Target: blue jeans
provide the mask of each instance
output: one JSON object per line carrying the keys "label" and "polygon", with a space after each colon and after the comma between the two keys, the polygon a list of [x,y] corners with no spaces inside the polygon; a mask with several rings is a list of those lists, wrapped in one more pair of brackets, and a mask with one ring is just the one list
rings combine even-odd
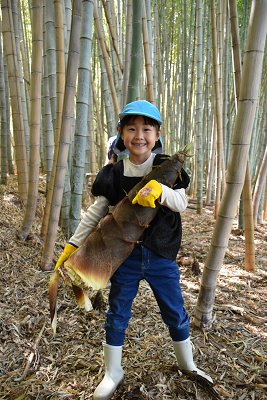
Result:
{"label": "blue jeans", "polygon": [[180,276],[178,266],[175,262],[162,257],[142,246],[137,246],[131,254],[117,270],[111,278],[111,287],[109,297],[109,309],[107,313],[105,326],[106,332],[106,343],[115,346],[121,346],[124,342],[126,328],[131,317],[131,311],[132,303],[137,293],[140,280],[145,279],[149,284],[153,292],[160,309],[163,320],[169,329],[170,335],[173,341],[181,341],[189,338],[189,325],[190,319],[184,308],[184,303],[179,282]]}

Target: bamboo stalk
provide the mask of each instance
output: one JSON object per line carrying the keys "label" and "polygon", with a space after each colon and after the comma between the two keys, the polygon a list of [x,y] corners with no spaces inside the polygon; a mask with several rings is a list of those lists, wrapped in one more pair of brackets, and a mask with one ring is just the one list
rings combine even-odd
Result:
{"label": "bamboo stalk", "polygon": [[41,115],[41,91],[42,69],[43,37],[43,0],[33,0],[32,12],[34,23],[32,33],[32,47],[33,51],[31,73],[31,77],[30,98],[31,102],[30,125],[30,131],[29,178],[29,188],[25,213],[19,235],[21,239],[25,240],[30,233],[35,216],[37,205],[38,194],[40,154],[39,155],[40,143]]}
{"label": "bamboo stalk", "polygon": [[57,67],[56,78],[56,91],[57,95],[56,108],[56,116],[54,133],[55,137],[54,153],[52,169],[51,174],[44,213],[42,224],[41,233],[41,237],[44,239],[47,233],[48,228],[52,202],[55,178],[57,160],[59,148],[60,133],[61,127],[62,111],[64,98],[65,78],[65,65],[64,42],[63,16],[62,5],[62,0],[54,0],[55,29],[56,43],[56,63]]}
{"label": "bamboo stalk", "polygon": [[204,328],[212,325],[212,312],[215,296],[217,277],[219,273],[227,247],[234,217],[235,217],[237,206],[244,183],[245,175],[245,169],[239,167],[246,164],[248,157],[249,147],[257,106],[265,44],[267,29],[266,21],[267,17],[267,2],[262,0],[252,0],[251,14],[250,16],[248,36],[243,68],[237,114],[230,160],[228,166],[226,187],[220,207],[215,225],[212,239],[202,276],[201,285],[196,308],[194,321],[196,325]]}
{"label": "bamboo stalk", "polygon": [[146,13],[145,3],[143,0],[142,5],[142,25],[143,41],[145,60],[145,67],[146,71],[147,83],[148,101],[155,105],[154,93],[153,82],[153,78],[151,62],[150,49],[147,24]]}
{"label": "bamboo stalk", "polygon": [[16,49],[12,16],[11,5],[11,0],[1,0],[2,20],[2,27],[4,46],[6,50],[6,55],[8,70],[9,85],[13,122],[13,128],[15,143],[15,157],[17,166],[18,182],[18,189],[19,197],[25,204],[27,199],[28,183],[28,172],[26,152],[24,132],[20,87]]}
{"label": "bamboo stalk", "polygon": [[100,114],[98,105],[98,101],[94,85],[92,74],[91,75],[91,84],[93,95],[94,102],[96,113],[98,127],[100,138],[102,157],[102,164],[104,165],[106,155],[106,151],[105,146],[103,129],[102,127]]}
{"label": "bamboo stalk", "polygon": [[216,108],[217,135],[217,182],[216,186],[215,207],[215,213],[214,217],[217,218],[219,208],[220,204],[221,192],[221,182],[222,176],[221,178],[222,164],[222,145],[221,141],[222,137],[222,118],[221,101],[220,90],[219,71],[219,67],[217,53],[217,33],[216,29],[215,8],[215,0],[211,0],[211,10],[212,32],[212,36],[213,58],[213,69],[215,90]]}
{"label": "bamboo stalk", "polygon": [[123,65],[119,54],[117,41],[114,34],[113,29],[109,16],[107,8],[106,1],[104,0],[102,0],[103,8],[104,6],[105,15],[108,25],[110,32],[111,37],[112,39],[113,45],[116,55],[121,72],[122,73],[124,72]]}
{"label": "bamboo stalk", "polygon": [[[254,236],[253,213],[251,186],[250,170],[249,161],[247,161],[245,180],[243,190],[244,215],[245,225],[245,270],[250,271],[255,269],[255,249]],[[238,101],[240,89],[241,81],[241,59],[240,48],[237,7],[236,1],[229,1],[229,11],[231,26],[232,47],[232,51],[234,71],[235,96],[236,104],[236,110],[238,110]]]}
{"label": "bamboo stalk", "polygon": [[102,52],[105,64],[109,82],[114,109],[115,115],[116,120],[118,121],[119,117],[119,106],[117,96],[113,79],[112,73],[109,62],[108,56],[104,39],[102,32],[97,9],[96,2],[94,2],[94,16],[95,26],[97,33]]}
{"label": "bamboo stalk", "polygon": [[69,53],[67,71],[65,92],[64,95],[64,104],[62,114],[62,121],[60,134],[58,154],[56,166],[53,193],[49,221],[46,234],[44,250],[43,248],[41,266],[42,270],[51,270],[54,249],[57,232],[63,193],[65,176],[67,167],[68,155],[71,130],[73,115],[74,100],[76,91],[76,81],[78,69],[79,54],[78,50],[81,24],[81,14],[82,0],[75,0],[73,3],[73,7],[72,22]]}

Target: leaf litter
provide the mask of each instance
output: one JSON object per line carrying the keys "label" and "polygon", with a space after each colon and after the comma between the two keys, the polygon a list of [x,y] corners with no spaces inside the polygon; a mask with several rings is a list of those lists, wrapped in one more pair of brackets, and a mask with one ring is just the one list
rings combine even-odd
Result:
{"label": "leaf litter", "polygon": [[[204,400],[215,399],[254,400],[267,399],[267,259],[266,251],[267,223],[260,224],[255,232],[256,256],[256,269],[252,272],[244,271],[244,230],[237,229],[235,220],[222,268],[218,278],[213,314],[214,318],[212,328],[206,331],[193,326],[193,318],[199,290],[201,277],[214,226],[213,208],[205,205],[203,215],[197,215],[192,201],[183,215],[183,240],[177,259],[181,275],[181,285],[185,302],[185,307],[191,318],[191,339],[194,346],[194,359],[197,366],[210,374],[214,382],[214,387],[202,378],[178,369],[168,330],[162,321],[158,307],[148,283],[142,281],[132,308],[133,315],[126,333],[122,362],[125,375],[124,380],[111,399],[130,400],[141,399],[180,400],[195,399]],[[53,337],[49,316],[48,285],[50,273],[41,271],[40,266],[43,242],[39,237],[45,200],[45,179],[40,178],[40,187],[36,217],[32,231],[27,241],[23,242],[16,237],[24,214],[24,207],[18,198],[17,181],[11,176],[7,185],[1,185],[0,252],[0,400],[92,399],[94,390],[103,377],[105,371],[102,348],[105,336],[104,325],[107,308],[108,289],[102,290],[102,297],[96,292],[88,293],[96,306],[89,314],[78,308],[72,290],[60,281],[58,299],[58,322],[57,335]],[[62,251],[66,241],[59,228],[55,251],[55,262]],[[88,207],[89,201],[83,206]]]}

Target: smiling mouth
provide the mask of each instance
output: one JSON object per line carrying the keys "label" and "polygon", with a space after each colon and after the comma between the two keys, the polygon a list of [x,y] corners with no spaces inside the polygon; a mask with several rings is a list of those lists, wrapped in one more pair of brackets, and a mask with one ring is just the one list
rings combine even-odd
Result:
{"label": "smiling mouth", "polygon": [[146,143],[133,143],[133,146],[142,147],[146,145]]}

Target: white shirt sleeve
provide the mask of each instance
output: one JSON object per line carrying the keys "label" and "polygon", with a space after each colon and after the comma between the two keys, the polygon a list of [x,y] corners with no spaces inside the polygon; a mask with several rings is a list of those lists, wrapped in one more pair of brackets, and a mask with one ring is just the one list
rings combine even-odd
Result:
{"label": "white shirt sleeve", "polygon": [[186,208],[188,204],[188,200],[184,188],[174,190],[165,185],[161,184],[162,188],[161,200],[158,202],[162,205],[167,207],[173,211],[176,212],[183,212]]}
{"label": "white shirt sleeve", "polygon": [[73,236],[68,241],[72,243],[78,247],[80,247],[83,243],[87,237],[93,230],[97,225],[102,218],[107,214],[108,210],[109,201],[106,197],[102,196],[97,196],[95,202],[88,209],[86,213],[81,221],[78,226]]}

